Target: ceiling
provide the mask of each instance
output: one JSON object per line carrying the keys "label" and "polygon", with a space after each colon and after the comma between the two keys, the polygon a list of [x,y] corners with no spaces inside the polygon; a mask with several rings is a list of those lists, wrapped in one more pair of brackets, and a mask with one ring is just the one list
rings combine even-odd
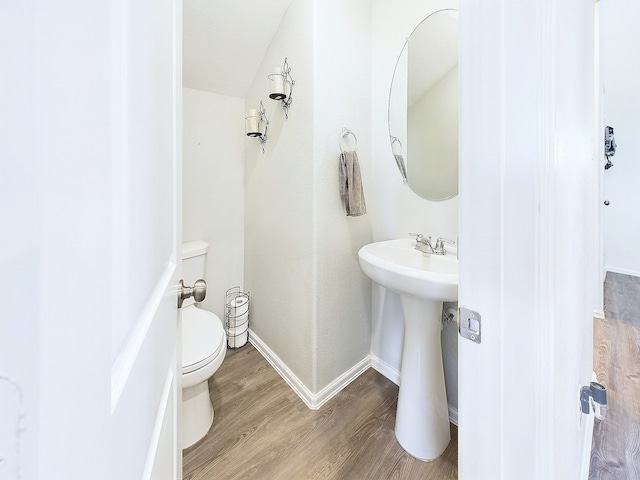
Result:
{"label": "ceiling", "polygon": [[292,0],[183,0],[183,86],[190,88],[241,98],[245,97],[267,50],[291,1]]}

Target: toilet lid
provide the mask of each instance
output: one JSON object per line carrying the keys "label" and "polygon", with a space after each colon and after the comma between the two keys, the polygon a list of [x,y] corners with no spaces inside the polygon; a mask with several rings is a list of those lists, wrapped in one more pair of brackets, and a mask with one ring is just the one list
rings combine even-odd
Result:
{"label": "toilet lid", "polygon": [[208,311],[198,308],[194,306],[190,306],[183,310],[182,315],[182,367],[183,373],[188,373],[198,369],[210,362],[213,358],[219,354],[225,343],[223,326],[218,316]]}

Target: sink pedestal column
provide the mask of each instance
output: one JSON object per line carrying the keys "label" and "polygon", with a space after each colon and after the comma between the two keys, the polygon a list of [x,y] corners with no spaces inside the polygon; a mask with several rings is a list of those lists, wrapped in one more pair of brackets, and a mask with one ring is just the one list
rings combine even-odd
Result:
{"label": "sink pedestal column", "polygon": [[449,418],[445,384],[441,342],[441,322],[442,302],[422,299],[401,294],[401,299],[404,316],[404,341],[401,371],[401,380],[397,408],[395,431],[396,437],[403,448],[414,457],[428,461],[439,457],[444,451],[450,440]]}

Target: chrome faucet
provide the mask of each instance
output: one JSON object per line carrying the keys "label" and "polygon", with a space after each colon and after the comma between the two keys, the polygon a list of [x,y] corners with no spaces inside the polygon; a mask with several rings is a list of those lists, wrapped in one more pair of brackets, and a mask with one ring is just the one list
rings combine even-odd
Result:
{"label": "chrome faucet", "polygon": [[410,233],[409,235],[416,238],[415,249],[428,254],[442,255],[446,255],[445,244],[455,245],[455,241],[450,240],[439,237],[436,241],[435,246],[432,243],[431,236],[425,237],[421,234]]}
{"label": "chrome faucet", "polygon": [[431,242],[431,236],[425,237],[421,234],[410,233],[409,235],[416,238],[415,249],[428,254],[432,254],[436,253],[436,252]]}

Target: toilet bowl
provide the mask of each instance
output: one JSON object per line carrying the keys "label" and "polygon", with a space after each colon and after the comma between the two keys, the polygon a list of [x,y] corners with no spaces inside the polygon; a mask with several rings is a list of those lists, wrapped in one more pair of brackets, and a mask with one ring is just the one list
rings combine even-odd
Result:
{"label": "toilet bowl", "polygon": [[[214,417],[214,413],[209,392],[208,381],[220,366],[226,354],[226,336],[222,322],[217,315],[195,305],[193,298],[189,298],[183,303],[182,314],[182,415],[181,422],[182,448],[184,449],[196,443],[206,435],[211,427]],[[205,261],[208,244],[202,241],[183,243],[183,278],[191,284],[200,278],[205,278]]]}
{"label": "toilet bowl", "polygon": [[209,393],[208,380],[221,365],[226,353],[226,336],[220,319],[214,313],[198,308],[194,304],[183,309],[182,316],[182,390],[182,449],[186,448],[194,444],[206,435],[212,424],[214,417],[214,412]]}

